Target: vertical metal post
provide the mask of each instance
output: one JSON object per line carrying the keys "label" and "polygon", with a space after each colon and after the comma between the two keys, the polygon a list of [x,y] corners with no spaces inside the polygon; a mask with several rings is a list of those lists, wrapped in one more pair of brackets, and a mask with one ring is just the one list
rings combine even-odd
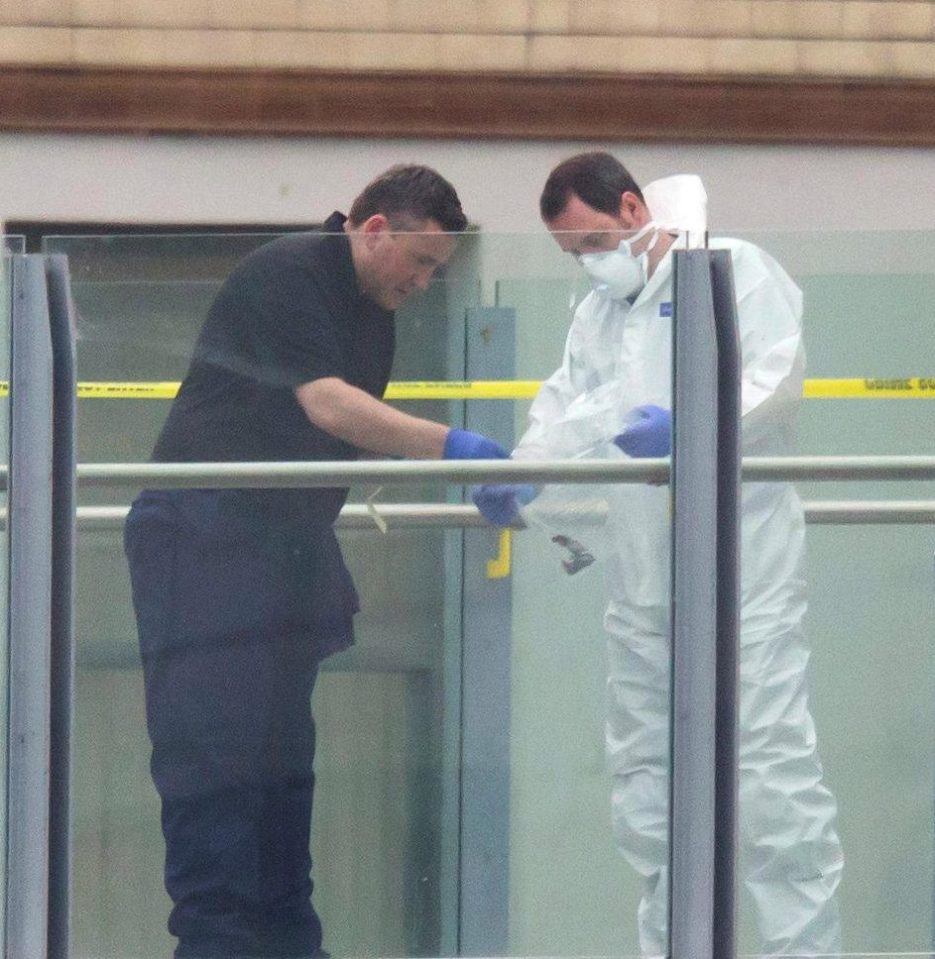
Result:
{"label": "vertical metal post", "polygon": [[14,256],[13,273],[9,519],[9,606],[10,688],[8,817],[13,826],[8,832],[7,919],[6,955],[12,959],[47,959],[49,805],[51,555],[52,551],[52,354],[44,261],[40,255]]}
{"label": "vertical metal post", "polygon": [[50,727],[49,868],[49,916],[48,949],[49,959],[67,959],[69,954],[71,847],[70,785],[71,769],[71,736],[74,694],[74,631],[73,614],[74,592],[76,486],[76,404],[77,382],[73,315],[67,261],[65,255],[53,255],[46,258],[46,266],[53,365],[53,463],[50,692],[51,698]]}
{"label": "vertical metal post", "polygon": [[671,956],[695,959],[732,959],[735,954],[735,860],[737,821],[737,734],[739,665],[741,361],[730,257],[728,252],[678,251],[674,258],[674,394],[672,616],[671,888],[670,901]]}
{"label": "vertical metal post", "polygon": [[673,505],[672,554],[672,637],[670,843],[671,878],[670,895],[670,954],[679,959],[711,959],[713,936],[713,874],[715,859],[715,702],[717,602],[716,552],[717,548],[717,489],[714,465],[717,457],[717,362],[709,254],[701,250],[674,253],[674,317],[673,382],[674,438],[671,493]]}
{"label": "vertical metal post", "polygon": [[739,688],[741,483],[741,379],[742,365],[730,253],[722,250],[711,253],[711,274],[718,357],[717,572],[717,623],[715,835],[713,956],[717,959],[733,959],[736,947],[736,908],[735,904],[739,758],[738,747]]}

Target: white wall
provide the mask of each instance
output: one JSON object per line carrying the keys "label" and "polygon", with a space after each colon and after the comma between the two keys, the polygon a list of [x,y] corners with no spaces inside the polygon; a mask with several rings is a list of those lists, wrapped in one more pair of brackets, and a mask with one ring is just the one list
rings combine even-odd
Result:
{"label": "white wall", "polygon": [[485,229],[501,231],[539,230],[537,204],[539,191],[552,165],[576,151],[593,148],[611,148],[642,182],[673,172],[697,172],[705,179],[710,197],[711,221],[714,230],[802,230],[931,229],[935,223],[935,148],[908,148],[598,144],[567,142],[374,140],[30,135],[4,133],[0,138],[0,219],[98,220],[124,222],[306,222],[320,218],[335,208],[346,209],[361,185],[394,162],[423,162],[435,166],[457,186],[468,216]]}

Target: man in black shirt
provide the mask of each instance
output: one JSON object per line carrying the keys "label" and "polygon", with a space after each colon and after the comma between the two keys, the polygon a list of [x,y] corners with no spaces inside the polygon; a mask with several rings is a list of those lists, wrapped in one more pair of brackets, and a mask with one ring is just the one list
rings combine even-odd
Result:
{"label": "man in black shirt", "polygon": [[[342,488],[298,490],[203,490],[146,491],[133,503],[125,533],[144,671],[152,775],[162,801],[166,887],[174,903],[168,929],[178,938],[177,959],[321,956],[322,928],[312,905],[309,850],[315,734],[309,703],[321,659],[352,644],[357,596],[332,528],[348,492]],[[156,462],[353,460],[362,452],[413,458],[501,458],[506,451],[484,436],[405,414],[381,402],[394,358],[394,311],[449,259],[466,221],[454,188],[430,168],[396,166],[364,188],[346,217],[333,213],[321,233],[289,235],[265,245],[246,258],[223,284],[200,333],[193,360],[154,449]]]}

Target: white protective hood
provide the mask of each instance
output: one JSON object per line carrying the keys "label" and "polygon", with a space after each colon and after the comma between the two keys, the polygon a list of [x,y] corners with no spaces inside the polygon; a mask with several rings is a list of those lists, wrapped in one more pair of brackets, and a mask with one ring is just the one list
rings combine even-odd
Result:
{"label": "white protective hood", "polygon": [[707,194],[699,176],[688,174],[678,174],[652,181],[642,190],[645,202],[655,222],[665,230],[677,231],[686,235],[686,246],[692,249],[706,246],[707,226]]}

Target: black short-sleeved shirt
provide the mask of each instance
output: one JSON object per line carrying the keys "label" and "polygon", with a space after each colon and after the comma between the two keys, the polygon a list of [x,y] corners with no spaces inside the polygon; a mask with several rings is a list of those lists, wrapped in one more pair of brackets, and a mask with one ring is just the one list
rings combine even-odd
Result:
{"label": "black short-sleeved shirt", "polygon": [[[157,442],[152,458],[159,462],[344,460],[356,458],[359,450],[312,425],[294,395],[295,387],[320,378],[338,377],[380,399],[389,380],[395,344],[394,316],[360,293],[341,214],[336,213],[327,219],[322,233],[291,234],[264,245],[240,263],[222,287],[209,312],[197,343],[192,363]],[[317,525],[334,521],[346,497],[347,489],[312,489],[294,491],[250,491],[255,506],[269,518],[302,519]]]}

